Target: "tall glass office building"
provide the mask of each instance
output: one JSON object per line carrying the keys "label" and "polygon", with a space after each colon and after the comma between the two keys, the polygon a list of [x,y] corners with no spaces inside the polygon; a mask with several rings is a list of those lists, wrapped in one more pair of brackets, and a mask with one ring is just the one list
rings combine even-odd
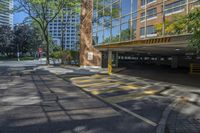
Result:
{"label": "tall glass office building", "polygon": [[8,25],[12,26],[13,24],[13,15],[14,14],[10,13],[10,11],[13,7],[13,0],[1,0],[0,3],[1,7],[0,12],[0,26],[3,25]]}
{"label": "tall glass office building", "polygon": [[94,0],[94,5],[93,28],[93,38],[96,45],[113,43],[130,41],[162,36],[175,34],[177,33],[172,33],[168,32],[166,25],[167,22],[174,21],[179,18],[177,17],[180,15],[186,14],[190,11],[196,7],[199,7],[200,1],[198,0]]}
{"label": "tall glass office building", "polygon": [[58,17],[51,22],[48,27],[49,32],[52,37],[54,44],[61,45],[62,37],[62,31],[64,28],[64,49],[69,50],[77,50],[78,37],[78,33],[79,33],[77,28],[77,24],[79,24],[79,15],[71,12],[73,12],[73,11],[69,9],[65,9],[68,10],[69,14],[64,15],[63,22],[62,24],[61,17]]}

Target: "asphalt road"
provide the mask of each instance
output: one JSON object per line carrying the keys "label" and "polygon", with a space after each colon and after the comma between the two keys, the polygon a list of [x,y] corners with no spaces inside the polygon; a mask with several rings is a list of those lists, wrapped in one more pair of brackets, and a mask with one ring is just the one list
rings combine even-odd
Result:
{"label": "asphalt road", "polygon": [[[0,62],[0,133],[155,133],[157,128],[139,119],[121,111],[112,108],[111,106],[84,92],[69,81],[64,80],[51,73],[43,68],[38,68],[38,62],[28,61],[24,62]],[[58,72],[62,73],[62,70]],[[64,75],[68,77],[68,74]]]}
{"label": "asphalt road", "polygon": [[[200,91],[198,87],[188,86],[181,84],[175,84],[145,77],[143,74],[139,76],[133,72],[126,75],[115,74],[110,76],[103,74],[96,74],[97,70],[84,70],[77,67],[64,67],[66,68],[51,66],[40,66],[41,62],[37,61],[23,61],[19,62],[13,61],[5,62],[0,62],[0,133],[166,133],[200,133]],[[151,75],[155,73],[145,71],[145,74]],[[177,74],[173,79],[178,79],[179,75]],[[161,74],[166,73],[161,71]]]}

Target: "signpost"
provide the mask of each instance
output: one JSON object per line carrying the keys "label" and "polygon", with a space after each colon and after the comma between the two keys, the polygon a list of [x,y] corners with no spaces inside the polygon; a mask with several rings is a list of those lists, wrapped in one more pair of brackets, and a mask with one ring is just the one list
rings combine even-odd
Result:
{"label": "signpost", "polygon": [[43,49],[42,48],[38,48],[38,51],[39,61],[42,57]]}

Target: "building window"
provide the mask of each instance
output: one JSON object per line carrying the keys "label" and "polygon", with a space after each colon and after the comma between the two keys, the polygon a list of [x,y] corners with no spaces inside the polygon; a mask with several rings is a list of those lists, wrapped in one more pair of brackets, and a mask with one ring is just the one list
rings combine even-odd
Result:
{"label": "building window", "polygon": [[122,16],[129,14],[130,14],[131,10],[131,0],[123,0],[122,5]]}
{"label": "building window", "polygon": [[120,32],[120,26],[116,26],[112,28],[112,40],[110,41],[115,42],[119,42]]}
{"label": "building window", "polygon": [[104,30],[104,43],[109,43],[110,42],[111,34],[111,30],[112,29],[108,28]]}
{"label": "building window", "polygon": [[156,2],[156,0],[146,0],[141,0],[141,6],[145,6],[145,1],[146,1],[147,4],[150,4]]}
{"label": "building window", "polygon": [[[155,28],[153,25],[149,25],[151,26],[147,26],[146,33],[147,31],[147,37],[152,37],[157,36]],[[143,26],[140,30],[140,34],[141,38],[144,38],[145,36],[145,29]]]}
{"label": "building window", "polygon": [[192,3],[192,9],[197,8],[195,7],[200,7],[200,1],[198,0],[192,0],[191,5]]}
{"label": "building window", "polygon": [[125,23],[121,25],[121,41],[125,41],[130,40],[130,24],[129,23]]}
{"label": "building window", "polygon": [[169,15],[181,12],[184,10],[185,6],[186,0],[178,0],[178,1],[165,5],[165,15]]}
{"label": "building window", "polygon": [[[147,20],[149,20],[153,19],[157,17],[157,12],[156,8],[152,8],[154,9],[149,9],[147,12]],[[141,12],[141,16],[140,20],[143,21],[145,20],[145,12],[143,12],[142,14]]]}
{"label": "building window", "polygon": [[103,42],[104,38],[103,37],[103,31],[100,31],[97,33],[98,37],[98,44],[104,43]]}

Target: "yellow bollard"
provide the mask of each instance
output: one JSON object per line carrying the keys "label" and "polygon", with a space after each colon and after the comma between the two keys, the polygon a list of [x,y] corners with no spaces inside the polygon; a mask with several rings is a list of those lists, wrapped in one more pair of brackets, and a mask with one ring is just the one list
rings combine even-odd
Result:
{"label": "yellow bollard", "polygon": [[108,51],[108,74],[111,75],[112,73],[112,51]]}

